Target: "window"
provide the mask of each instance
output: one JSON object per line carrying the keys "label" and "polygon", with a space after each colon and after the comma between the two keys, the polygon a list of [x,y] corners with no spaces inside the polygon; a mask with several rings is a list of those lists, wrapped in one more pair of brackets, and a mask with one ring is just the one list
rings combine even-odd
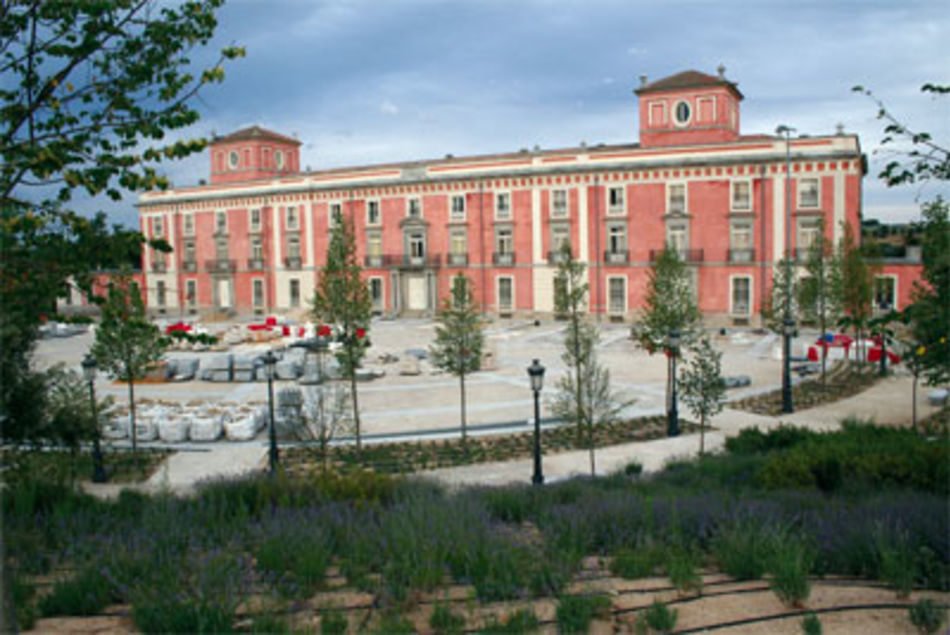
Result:
{"label": "window", "polygon": [[819,180],[816,178],[802,178],[797,181],[798,189],[798,202],[800,208],[817,208],[819,205]]}
{"label": "window", "polygon": [[566,190],[553,190],[551,194],[552,195],[551,216],[555,218],[564,218],[568,215],[567,192]]}
{"label": "window", "polygon": [[160,215],[153,218],[153,235],[159,237],[164,236],[164,226],[163,219]]}
{"label": "window", "polygon": [[285,213],[286,228],[289,230],[299,230],[299,218],[296,206],[291,206],[286,208]]}
{"label": "window", "polygon": [[498,193],[495,198],[496,205],[495,212],[495,216],[496,220],[509,220],[511,217],[511,197],[510,193]]}
{"label": "window", "polygon": [[329,212],[328,225],[332,228],[338,225],[342,219],[342,203],[331,203],[329,206]]}
{"label": "window", "polygon": [[221,260],[228,260],[229,251],[228,242],[227,238],[218,238],[215,242],[216,259]]}
{"label": "window", "polygon": [[382,255],[382,246],[381,235],[378,233],[372,233],[367,235],[367,255],[371,257],[377,258]]}
{"label": "window", "polygon": [[422,209],[421,200],[417,198],[410,198],[407,202],[407,216],[411,218],[422,218]]}
{"label": "window", "polygon": [[752,243],[752,226],[751,222],[742,221],[744,222],[733,222],[730,227],[730,249],[729,253],[731,262],[750,262],[753,260]]}
{"label": "window", "polygon": [[568,226],[564,225],[556,225],[551,227],[551,248],[553,252],[557,253],[564,244],[570,244],[570,231]]}
{"label": "window", "polygon": [[189,236],[194,236],[194,214],[185,214],[183,218],[183,231],[184,235]]}
{"label": "window", "polygon": [[731,278],[731,314],[739,316],[747,316],[751,314],[751,278],[744,276],[740,277],[739,276]]}
{"label": "window", "polygon": [[256,235],[251,237],[250,246],[250,258],[253,260],[263,260],[262,238]]}
{"label": "window", "polygon": [[197,282],[194,280],[186,280],[186,301],[189,306],[194,307],[197,303]]}
{"label": "window", "polygon": [[818,242],[821,232],[821,223],[820,219],[809,218],[805,219],[799,219],[797,231],[797,247],[800,251],[805,252]]}
{"label": "window", "polygon": [[451,198],[451,214],[450,216],[451,220],[464,220],[465,218],[466,200],[464,195],[453,195]]}
{"label": "window", "polygon": [[896,289],[897,285],[897,281],[896,276],[884,275],[874,277],[874,311],[883,313],[893,310],[898,310]]}
{"label": "window", "polygon": [[228,160],[229,168],[233,170],[237,168],[239,164],[239,155],[237,151],[230,151],[228,155]]}
{"label": "window", "polygon": [[667,243],[671,249],[675,250],[681,257],[685,256],[685,251],[687,248],[688,242],[687,229],[684,223],[674,223],[667,226]]}
{"label": "window", "polygon": [[261,229],[261,210],[256,208],[250,210],[250,232],[259,232]]}
{"label": "window", "polygon": [[291,259],[300,259],[300,241],[299,236],[293,235],[287,236],[287,257]]}
{"label": "window", "polygon": [[450,235],[450,252],[452,255],[461,256],[467,254],[467,241],[466,232],[463,230],[453,230]]}
{"label": "window", "polygon": [[674,108],[674,114],[675,120],[678,125],[684,125],[689,122],[692,114],[690,105],[684,101],[679,101]]}
{"label": "window", "polygon": [[622,225],[611,225],[608,229],[608,248],[610,253],[619,254],[626,252],[626,228]]}
{"label": "window", "polygon": [[281,150],[276,150],[274,154],[275,165],[277,169],[282,169],[284,166],[284,154]]}
{"label": "window", "polygon": [[419,232],[412,232],[409,236],[410,257],[415,258],[423,258],[425,255],[425,237],[423,233]]}
{"label": "window", "polygon": [[612,187],[608,189],[608,214],[622,214],[624,211],[624,187]]}
{"label": "window", "polygon": [[513,242],[512,229],[508,228],[499,228],[496,232],[496,252],[500,255],[504,255],[513,253]]}
{"label": "window", "polygon": [[384,307],[383,290],[383,279],[376,277],[369,279],[369,284],[370,296],[373,310],[382,311]]}
{"label": "window", "polygon": [[264,281],[260,279],[253,279],[253,307],[262,307],[264,304]]}
{"label": "window", "polygon": [[299,307],[301,298],[300,295],[300,281],[297,279],[291,279],[289,283],[290,307]]}
{"label": "window", "polygon": [[686,214],[686,188],[685,184],[679,183],[677,184],[668,184],[668,199],[667,214]]}
{"label": "window", "polygon": [[608,312],[612,314],[621,314],[626,312],[626,279],[622,277],[608,277]]}
{"label": "window", "polygon": [[510,312],[513,307],[513,279],[510,277],[500,277],[497,279],[498,299],[498,310],[502,312]]}
{"label": "window", "polygon": [[227,234],[227,216],[226,212],[220,211],[215,214],[216,221],[215,224],[215,229],[216,233],[221,234]]}
{"label": "window", "polygon": [[746,211],[751,210],[751,185],[749,181],[734,181],[732,184],[731,209],[737,211]]}
{"label": "window", "polygon": [[195,244],[195,240],[187,240],[184,242],[183,259],[186,262],[194,262],[196,257]]}
{"label": "window", "polygon": [[163,307],[166,305],[166,286],[164,281],[158,281],[156,288],[156,294],[157,302],[158,306]]}
{"label": "window", "polygon": [[367,225],[376,225],[380,224],[380,206],[379,201],[367,201]]}

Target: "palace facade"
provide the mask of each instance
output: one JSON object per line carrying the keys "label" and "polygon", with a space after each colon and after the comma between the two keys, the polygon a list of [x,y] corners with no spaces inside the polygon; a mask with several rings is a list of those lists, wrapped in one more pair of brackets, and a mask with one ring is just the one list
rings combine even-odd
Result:
{"label": "palace facade", "polygon": [[[644,304],[651,263],[667,243],[677,250],[690,267],[700,309],[715,323],[755,324],[775,266],[788,250],[802,255],[820,231],[838,242],[847,222],[859,233],[865,161],[855,134],[785,137],[740,132],[741,91],[720,70],[718,76],[689,71],[639,85],[639,143],[544,150],[537,148],[484,156],[458,157],[318,171],[300,170],[300,141],[255,126],[213,139],[209,145],[210,179],[207,184],[144,194],[138,204],[143,234],[170,242],[174,253],[149,252],[144,255],[143,271],[150,309],[167,315],[280,313],[306,309],[325,259],[332,222],[341,215],[354,223],[358,253],[376,312],[397,315],[431,314],[447,295],[454,275],[465,272],[475,285],[475,300],[488,315],[529,316],[552,313],[558,245],[569,242],[576,257],[588,266],[591,314],[613,319],[631,318]],[[879,294],[890,294],[892,307],[904,305],[919,268],[891,266],[882,270]],[[786,184],[790,187],[791,210],[786,210]]]}

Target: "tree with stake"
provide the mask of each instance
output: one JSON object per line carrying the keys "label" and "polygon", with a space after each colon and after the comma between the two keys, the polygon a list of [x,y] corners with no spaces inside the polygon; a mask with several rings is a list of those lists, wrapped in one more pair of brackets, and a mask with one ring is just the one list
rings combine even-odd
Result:
{"label": "tree with stake", "polygon": [[700,419],[700,456],[704,456],[705,448],[704,440],[706,425],[709,419],[722,411],[722,403],[725,396],[725,384],[721,372],[721,353],[712,346],[708,338],[703,338],[693,352],[693,356],[680,379],[681,388],[684,400],[694,416]]}
{"label": "tree with stake", "polygon": [[460,382],[461,436],[463,445],[467,445],[466,396],[465,376],[480,369],[483,344],[482,324],[478,310],[474,304],[472,286],[468,277],[460,273],[453,278],[450,298],[446,299],[437,317],[436,339],[430,350],[432,363],[437,367],[458,377]]}
{"label": "tree with stake", "polygon": [[149,367],[160,360],[168,344],[167,339],[162,336],[159,328],[148,320],[140,288],[127,273],[110,282],[107,296],[102,308],[101,320],[96,332],[92,353],[103,370],[115,378],[128,383],[130,415],[130,430],[133,453],[137,451],[136,416],[134,393],[134,382],[143,378]]}
{"label": "tree with stake", "polygon": [[372,307],[368,289],[362,277],[362,269],[357,260],[354,231],[351,220],[338,215],[333,221],[325,268],[320,273],[313,301],[313,313],[316,320],[335,325],[339,330],[338,340],[341,344],[336,354],[342,375],[349,380],[357,454],[361,457],[362,443],[356,374],[369,344],[367,333]]}
{"label": "tree with stake", "polygon": [[[689,347],[700,331],[701,315],[696,302],[689,269],[676,250],[667,245],[654,262],[649,275],[648,289],[645,310],[637,324],[637,336],[641,345],[652,355],[655,351],[665,351],[667,336],[672,331],[678,331],[682,345]],[[670,391],[672,379],[672,357],[667,356],[667,403],[670,404]]]}
{"label": "tree with stake", "polygon": [[633,401],[626,401],[611,392],[609,371],[597,362],[596,351],[599,335],[597,327],[583,320],[583,310],[586,304],[588,285],[584,280],[585,266],[574,260],[570,245],[566,242],[560,247],[558,271],[555,281],[555,306],[558,313],[564,315],[568,321],[564,352],[561,357],[570,370],[558,380],[558,391],[551,409],[558,416],[576,425],[578,440],[583,440],[589,451],[591,475],[595,475],[596,470],[594,433],[596,425],[613,421]]}
{"label": "tree with stake", "polygon": [[854,231],[849,223],[845,223],[841,247],[842,306],[846,315],[838,321],[845,328],[849,327],[855,332],[856,348],[868,326],[872,314],[874,269],[868,261],[861,247],[857,244]]}
{"label": "tree with stake", "polygon": [[783,260],[775,265],[770,294],[765,298],[761,311],[764,325],[771,331],[781,335],[787,320],[794,321],[799,312],[799,300],[801,296],[799,284],[795,270],[794,261]]}
{"label": "tree with stake", "polygon": [[826,384],[827,347],[825,340],[829,327],[838,323],[841,313],[842,285],[840,261],[832,243],[826,238],[822,227],[816,240],[809,249],[805,269],[805,277],[800,281],[798,289],[798,304],[805,320],[815,323],[819,328],[821,343],[821,375],[822,387]]}

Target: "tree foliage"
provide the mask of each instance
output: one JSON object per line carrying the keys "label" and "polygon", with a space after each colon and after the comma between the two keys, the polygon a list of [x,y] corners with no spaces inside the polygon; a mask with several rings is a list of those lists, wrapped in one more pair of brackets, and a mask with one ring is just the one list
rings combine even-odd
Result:
{"label": "tree foliage", "polygon": [[446,299],[437,316],[436,339],[430,349],[431,361],[437,367],[458,377],[460,382],[461,408],[461,433],[463,442],[467,441],[467,428],[465,376],[480,369],[484,339],[479,311],[474,304],[472,286],[468,277],[460,273],[453,278],[450,298]]}
{"label": "tree foliage", "polygon": [[841,246],[842,304],[845,316],[838,321],[844,328],[851,327],[857,340],[861,339],[863,333],[867,330],[873,311],[873,285],[875,269],[865,255],[861,247],[856,240],[854,231],[849,223],[845,223]]}
{"label": "tree foliage", "polygon": [[799,299],[800,295],[796,264],[792,259],[787,258],[776,264],[774,268],[771,288],[763,303],[761,311],[765,327],[775,333],[782,335],[786,319],[794,321],[799,313]]}
{"label": "tree foliage", "polygon": [[665,349],[667,336],[671,330],[678,330],[683,342],[687,344],[697,336],[701,315],[695,299],[688,267],[675,250],[667,246],[658,256],[650,271],[645,311],[638,323],[638,335],[640,343],[650,352]]}
{"label": "tree foliage", "polygon": [[106,299],[102,306],[101,320],[96,331],[92,352],[102,370],[116,379],[127,383],[129,392],[130,420],[130,430],[133,452],[137,449],[134,389],[134,382],[143,378],[149,368],[156,362],[160,360],[168,345],[168,340],[163,337],[158,327],[148,319],[141,291],[137,283],[128,274],[117,276],[109,285]]}
{"label": "tree foliage", "polygon": [[[799,284],[797,298],[802,318],[818,326],[822,339],[832,326],[836,325],[841,316],[843,287],[842,282],[841,260],[831,241],[826,238],[822,227],[817,240],[809,249],[804,268],[805,275]],[[826,378],[827,347],[822,346],[821,373],[823,386]]]}
{"label": "tree foliage", "polygon": [[356,373],[369,345],[367,334],[372,308],[369,292],[362,276],[362,269],[357,259],[355,237],[351,219],[340,216],[334,219],[327,255],[326,265],[320,273],[313,301],[313,314],[317,320],[332,324],[338,329],[340,346],[336,354],[342,376],[350,380],[354,427],[358,452],[362,446]]}
{"label": "tree foliage", "polygon": [[683,400],[694,416],[700,420],[700,456],[705,453],[705,428],[710,418],[721,412],[726,390],[721,368],[721,353],[713,347],[708,338],[704,337],[695,348],[692,356],[680,379]]}

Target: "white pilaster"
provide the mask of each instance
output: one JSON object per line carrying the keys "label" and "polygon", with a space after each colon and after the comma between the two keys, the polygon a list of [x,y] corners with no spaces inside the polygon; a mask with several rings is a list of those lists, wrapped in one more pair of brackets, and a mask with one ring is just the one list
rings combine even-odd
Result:
{"label": "white pilaster", "polygon": [[[304,266],[316,266],[316,260],[314,250],[314,231],[316,214],[314,209],[315,204],[305,205],[301,211],[301,216],[305,216],[304,226],[304,230],[306,234],[305,239],[307,257],[304,261]],[[307,210],[306,215],[304,214],[303,209]]]}
{"label": "white pilaster", "polygon": [[283,269],[283,262],[280,256],[281,252],[280,210],[278,205],[273,205],[272,210],[272,270],[279,270]]}
{"label": "white pilaster", "polygon": [[785,197],[785,176],[782,172],[773,178],[773,250],[772,257],[774,262],[780,262],[784,256],[785,250],[785,220],[786,216]]}
{"label": "white pilaster", "polygon": [[579,203],[578,217],[579,237],[580,243],[578,253],[578,260],[585,263],[589,261],[589,248],[588,205],[588,189],[586,183],[580,186],[578,199]]}
{"label": "white pilaster", "polygon": [[834,181],[833,202],[833,239],[836,246],[843,236],[843,224],[845,220],[845,172],[836,172],[833,177]]}
{"label": "white pilaster", "polygon": [[542,250],[542,234],[543,230],[541,216],[541,191],[535,186],[531,191],[531,208],[532,254],[532,261],[535,265],[544,264],[544,260]]}

